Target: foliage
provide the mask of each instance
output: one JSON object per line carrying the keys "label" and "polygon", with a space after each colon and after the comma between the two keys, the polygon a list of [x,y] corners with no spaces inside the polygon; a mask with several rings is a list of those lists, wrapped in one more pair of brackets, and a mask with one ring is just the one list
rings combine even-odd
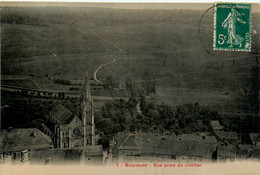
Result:
{"label": "foliage", "polygon": [[58,84],[67,85],[71,85],[71,84],[70,80],[56,79],[55,78],[53,82]]}
{"label": "foliage", "polygon": [[56,105],[61,104],[71,111],[71,112],[75,114],[80,115],[80,101],[77,99],[67,99],[61,100],[45,99],[28,97],[21,95],[17,95],[16,93],[15,97],[12,93],[10,93],[4,92],[6,93],[2,93],[2,104],[4,104],[8,107],[3,108],[1,112],[1,127],[2,129],[6,129],[10,127],[16,128],[20,128],[39,127],[40,124],[48,122],[46,116],[48,116],[50,111],[56,106]]}
{"label": "foliage", "polygon": [[[184,104],[176,106],[172,106],[164,104],[155,105],[155,103],[145,96],[140,96],[140,99],[135,98],[131,98],[127,101],[121,100],[117,100],[111,103],[105,104],[101,110],[95,114],[95,119],[96,127],[108,137],[112,136],[118,132],[129,131],[155,132],[189,133],[197,131],[210,131],[210,120],[220,120],[221,123],[228,122],[215,111],[213,111],[206,107],[200,106],[199,103],[191,104]],[[141,114],[136,112],[136,106],[140,100]]]}

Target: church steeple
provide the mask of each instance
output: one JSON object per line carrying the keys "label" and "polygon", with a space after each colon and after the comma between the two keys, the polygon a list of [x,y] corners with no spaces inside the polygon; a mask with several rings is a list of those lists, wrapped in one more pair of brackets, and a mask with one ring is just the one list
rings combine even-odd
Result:
{"label": "church steeple", "polygon": [[83,131],[83,138],[84,136],[83,144],[84,146],[89,145],[95,145],[95,129],[94,116],[93,101],[91,97],[90,87],[89,83],[88,74],[86,71],[85,78],[83,93],[82,106],[82,113]]}
{"label": "church steeple", "polygon": [[86,101],[91,101],[91,96],[89,83],[88,76],[88,72],[86,72],[84,85],[83,100]]}

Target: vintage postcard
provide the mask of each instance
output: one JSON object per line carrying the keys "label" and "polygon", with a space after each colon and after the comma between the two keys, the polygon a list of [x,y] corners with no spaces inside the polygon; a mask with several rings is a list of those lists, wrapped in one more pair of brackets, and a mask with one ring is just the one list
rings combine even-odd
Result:
{"label": "vintage postcard", "polygon": [[260,146],[259,70],[260,44],[260,3],[242,2],[183,3],[134,3],[40,2],[1,2],[1,91],[0,174],[83,174],[179,174],[215,175],[220,174],[241,174],[255,175],[259,174]]}

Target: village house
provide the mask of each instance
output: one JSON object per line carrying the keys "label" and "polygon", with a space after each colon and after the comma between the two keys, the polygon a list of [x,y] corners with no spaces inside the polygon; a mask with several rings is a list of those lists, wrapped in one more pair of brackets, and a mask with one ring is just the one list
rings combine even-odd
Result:
{"label": "village house", "polygon": [[4,159],[10,159],[14,161],[25,161],[29,160],[28,154],[32,151],[37,150],[48,149],[53,148],[53,144],[51,139],[50,137],[39,130],[35,128],[27,128],[15,129],[9,128],[11,129],[6,129],[1,131],[0,139],[1,139],[0,147],[1,149],[1,158]]}
{"label": "village house", "polygon": [[236,159],[242,159],[240,160],[250,159],[252,155],[253,147],[253,145],[247,144],[241,144],[239,145],[238,146],[236,152]]}
{"label": "village house", "polygon": [[254,159],[259,160],[260,158],[260,145],[257,145],[253,146],[253,148],[251,158]]}
{"label": "village house", "polygon": [[184,161],[210,161],[217,158],[213,156],[216,154],[217,141],[215,137],[209,133],[193,134],[187,134],[178,136],[174,135],[165,135],[157,133],[124,133],[120,132],[111,143],[113,143],[112,148],[112,154],[120,160],[131,160],[135,161],[140,160],[152,160],[157,159],[166,160],[170,160],[174,159]]}
{"label": "village house", "polygon": [[217,146],[217,161],[220,162],[230,162],[235,161],[236,157],[236,152],[235,148],[231,145],[227,145],[221,144]]}
{"label": "village house", "polygon": [[226,144],[231,144],[236,146],[237,145],[240,143],[240,139],[238,137],[237,133],[233,131],[224,131],[224,127],[220,125],[219,121],[217,120],[213,120],[215,121],[210,121],[210,124],[213,132],[218,141],[220,141]]}
{"label": "village house", "polygon": [[251,144],[256,145],[260,145],[260,133],[249,133],[249,136]]}
{"label": "village house", "polygon": [[249,139],[247,144],[240,144],[238,147],[237,153],[237,157],[240,159],[260,159],[260,145],[259,138],[260,134],[258,133],[249,133],[248,136]]}
{"label": "village house", "polygon": [[31,163],[38,164],[66,164],[66,163],[70,164],[74,164],[95,165],[104,165],[106,162],[106,154],[103,150],[103,149],[102,145],[95,145],[93,146],[78,147],[72,148],[61,148],[42,150],[38,150],[32,151],[29,155]]}
{"label": "village house", "polygon": [[222,141],[223,143],[230,144],[236,146],[240,143],[240,141],[236,132],[232,131],[225,131],[223,132],[215,132],[215,135],[218,140],[218,141]]}

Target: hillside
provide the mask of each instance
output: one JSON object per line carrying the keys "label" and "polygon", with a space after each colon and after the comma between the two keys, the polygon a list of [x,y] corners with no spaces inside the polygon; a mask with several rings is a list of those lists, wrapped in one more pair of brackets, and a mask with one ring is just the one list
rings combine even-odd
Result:
{"label": "hillside", "polygon": [[[116,54],[117,61],[99,71],[98,76],[100,80],[104,80],[108,77],[112,77],[116,81],[124,85],[126,79],[130,79],[134,82],[141,82],[145,80],[156,80],[156,92],[155,99],[160,103],[178,104],[199,102],[200,104],[207,105],[229,115],[238,115],[239,111],[250,114],[259,112],[259,99],[258,95],[259,85],[259,66],[258,62],[260,37],[260,25],[256,21],[260,20],[260,14],[253,14],[253,27],[254,33],[252,41],[253,49],[251,53],[231,52],[220,52],[212,50],[213,20],[213,11],[209,11],[201,20],[204,11],[178,10],[129,10],[100,8],[60,7],[6,7],[1,9],[1,41],[2,45],[1,54],[1,78],[5,79],[5,83],[18,84],[10,81],[17,81],[13,77],[20,78],[30,82],[35,87],[41,89],[68,89],[69,87],[60,86],[45,78],[46,74],[52,77],[70,80],[82,80],[84,76],[84,65],[92,75],[101,64],[111,61],[110,55],[116,50],[114,46],[100,39],[96,35],[116,44],[121,48],[122,52]],[[200,34],[197,32],[200,24]],[[29,75],[34,74],[33,80]]]}

